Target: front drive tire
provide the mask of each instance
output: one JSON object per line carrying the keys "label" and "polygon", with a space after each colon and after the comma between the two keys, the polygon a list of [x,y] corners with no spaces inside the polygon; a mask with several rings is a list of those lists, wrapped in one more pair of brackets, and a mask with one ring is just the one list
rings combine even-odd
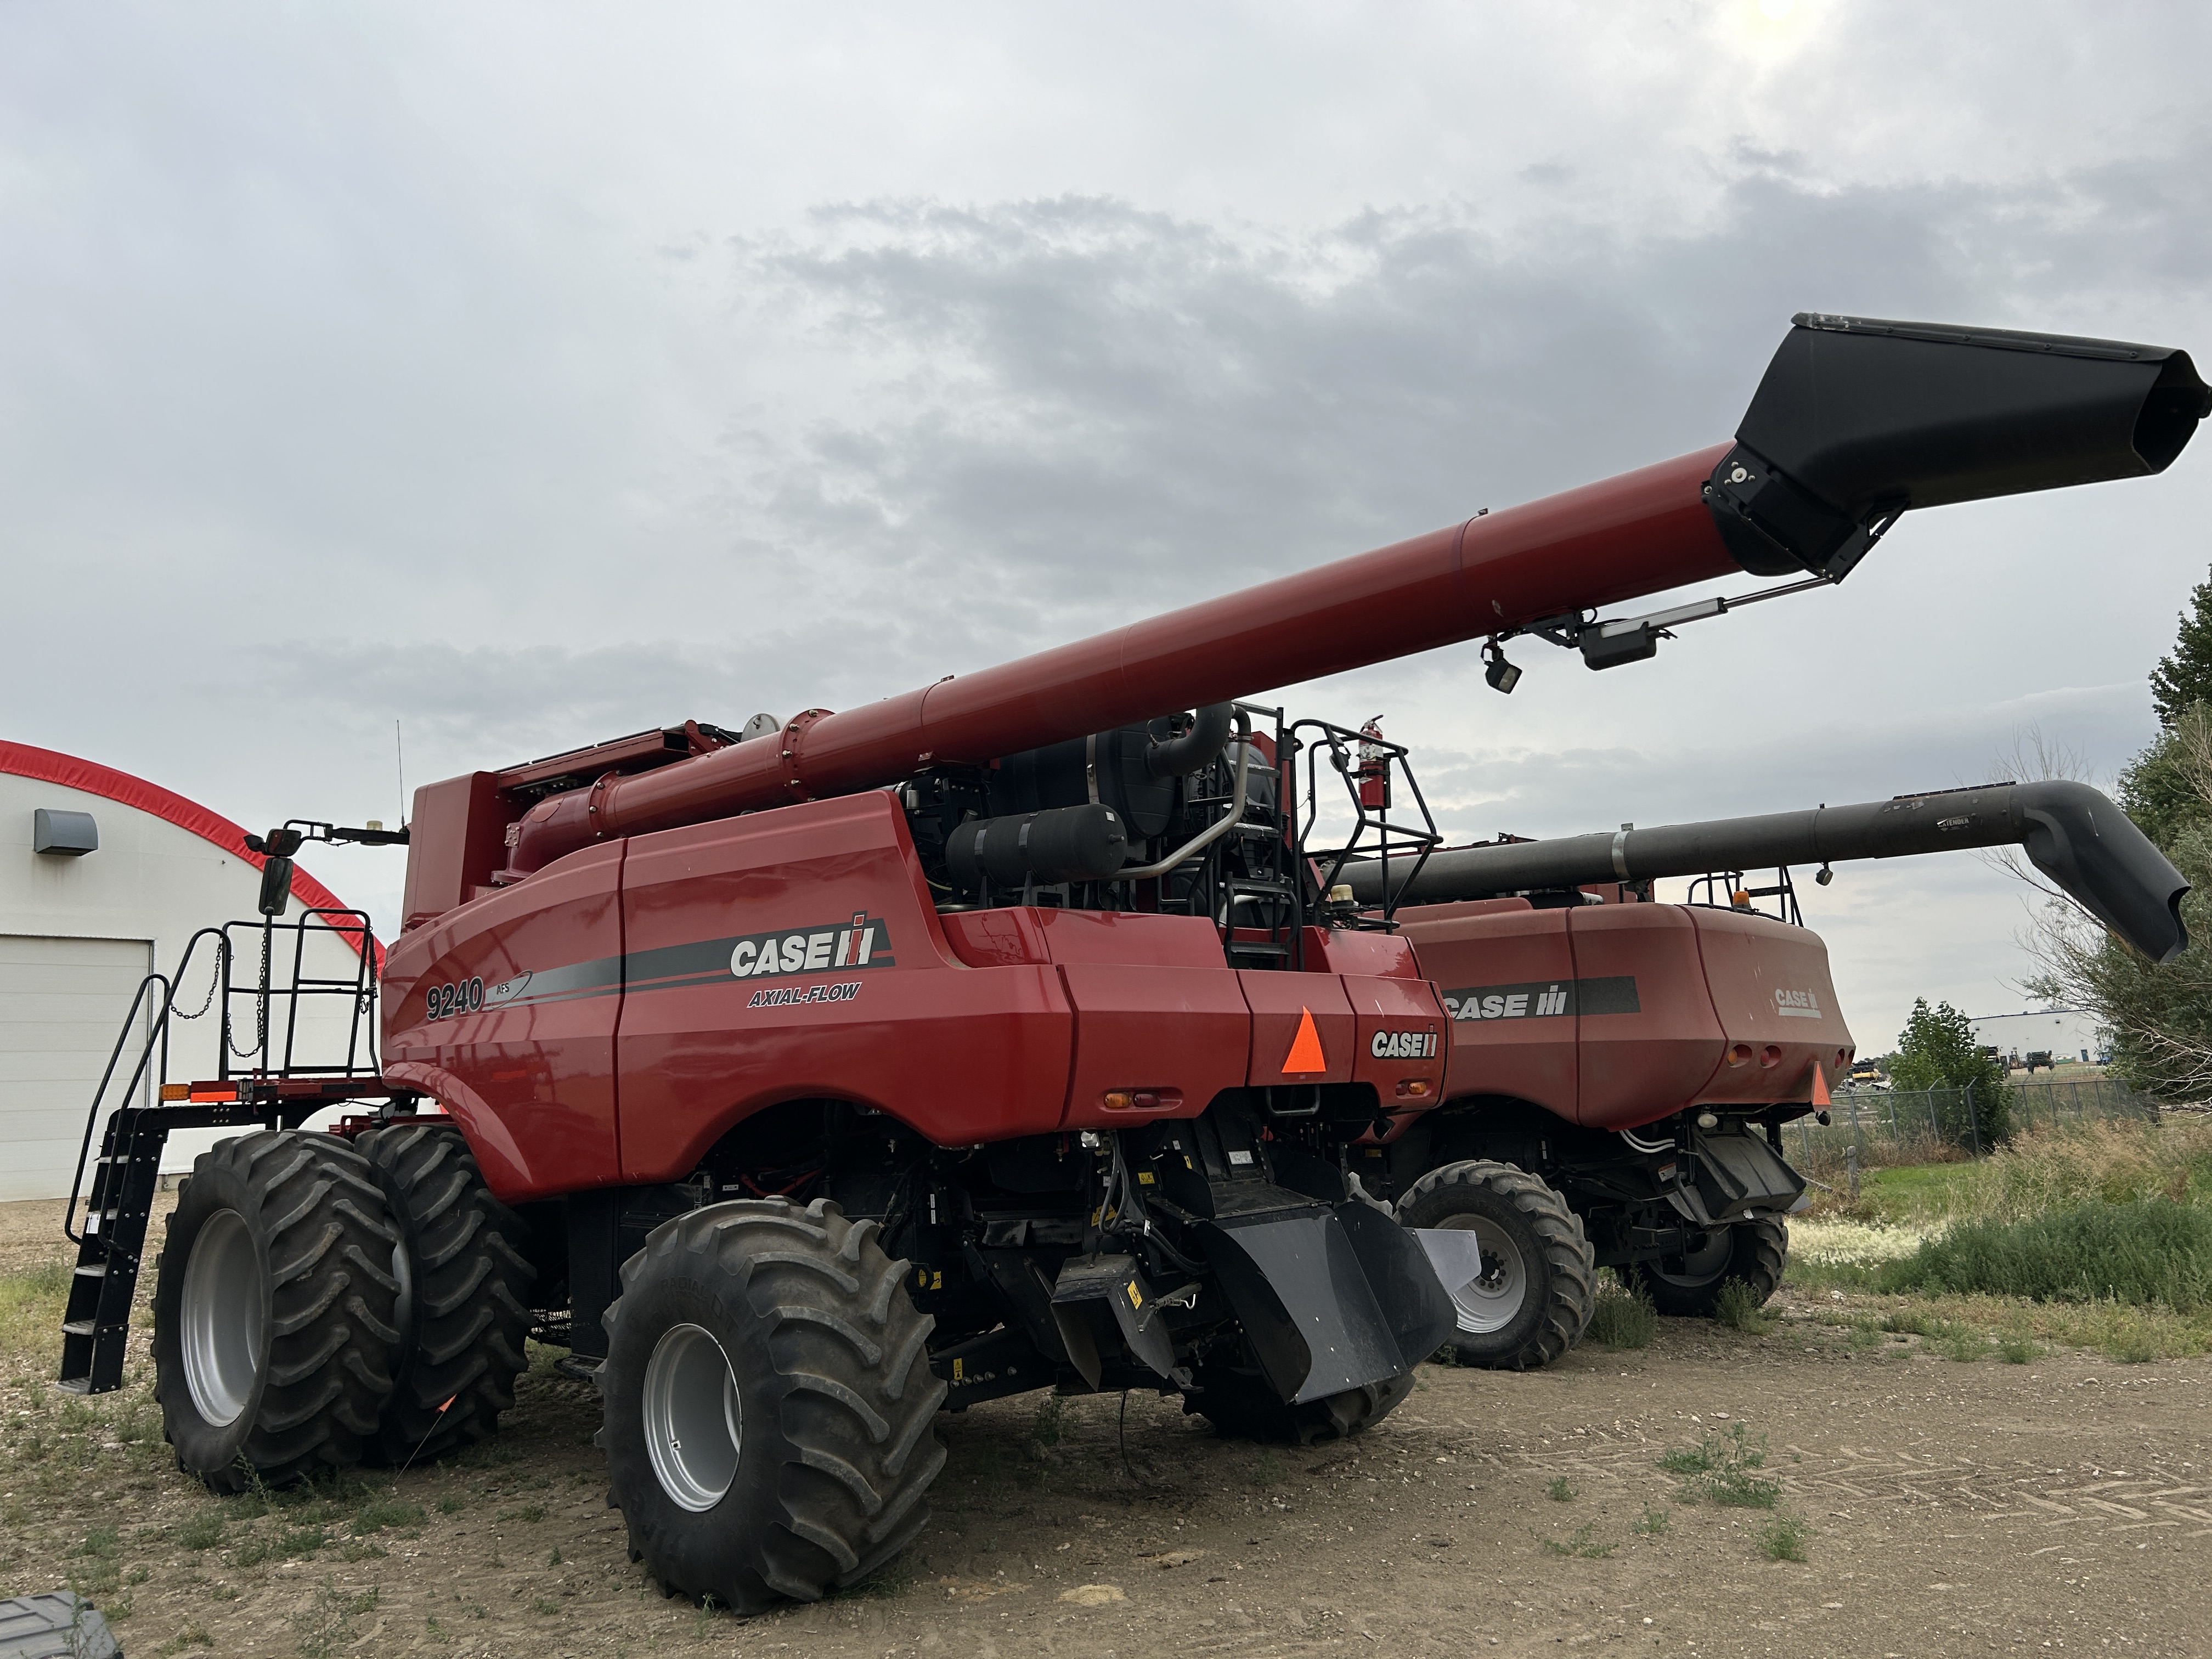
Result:
{"label": "front drive tire", "polygon": [[1789,1243],[1786,1222],[1772,1217],[1737,1223],[1704,1236],[1704,1243],[1685,1255],[1633,1264],[1627,1271],[1632,1287],[1644,1290],[1660,1315],[1680,1317],[1710,1317],[1714,1313],[1723,1288],[1731,1279],[1741,1279],[1749,1287],[1757,1305],[1764,1305],[1781,1285],[1786,1266]]}
{"label": "front drive tire", "polygon": [[623,1295],[605,1310],[608,1354],[599,1373],[612,1501],[624,1512],[632,1553],[666,1589],[748,1614],[860,1583],[891,1561],[927,1522],[926,1492],[946,1460],[933,1423],[947,1389],[931,1371],[925,1343],[934,1322],[915,1308],[903,1285],[908,1264],[884,1255],[873,1221],[850,1222],[827,1200],[801,1208],[780,1199],[708,1206],[661,1225],[623,1268]]}
{"label": "front drive tire", "polygon": [[441,1119],[396,1121],[359,1138],[401,1234],[393,1264],[401,1279],[392,1394],[386,1405],[374,1451],[377,1461],[390,1466],[437,1460],[494,1433],[499,1413],[514,1406],[514,1378],[526,1367],[527,1298],[534,1271],[522,1253],[528,1234],[520,1218],[492,1195],[459,1127]]}
{"label": "front drive tire", "polygon": [[1476,1160],[1444,1165],[1423,1176],[1398,1202],[1395,1217],[1408,1229],[1471,1229],[1480,1239],[1482,1273],[1462,1286],[1446,1285],[1457,1312],[1457,1328],[1449,1340],[1457,1364],[1522,1370],[1549,1364],[1578,1341],[1595,1309],[1595,1261],[1581,1221],[1557,1190],[1511,1164]]}
{"label": "front drive tire", "polygon": [[271,1486],[358,1461],[390,1393],[398,1281],[390,1270],[398,1235],[366,1159],[343,1139],[326,1133],[264,1131],[223,1141],[198,1158],[168,1224],[155,1297],[154,1353],[157,1397],[179,1466],[219,1492],[237,1492],[258,1480]]}

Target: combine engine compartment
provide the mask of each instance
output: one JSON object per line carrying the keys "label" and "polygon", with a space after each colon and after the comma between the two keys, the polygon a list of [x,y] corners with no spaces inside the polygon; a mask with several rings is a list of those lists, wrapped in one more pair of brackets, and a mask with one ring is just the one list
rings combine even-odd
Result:
{"label": "combine engine compartment", "polygon": [[[935,1323],[930,1363],[958,1405],[1038,1387],[1182,1389],[1200,1410],[1216,1388],[1325,1425],[1331,1398],[1394,1389],[1449,1328],[1449,1305],[1421,1249],[1345,1177],[1355,1144],[1387,1142],[1443,1093],[1445,1016],[1409,945],[1378,920],[1325,916],[1288,815],[1277,758],[1299,744],[1270,710],[1219,705],[968,768],[933,769],[900,785],[609,841],[520,878],[491,863],[546,785],[640,774],[742,740],[697,722],[423,790],[411,828],[410,912],[460,890],[471,896],[395,941],[385,966],[384,1076],[440,1103],[466,1134],[494,1194],[530,1221],[542,1261],[540,1331],[566,1342],[579,1370],[604,1357],[617,1269],[671,1218],[730,1199],[829,1200],[912,1265],[911,1298]],[[1357,735],[1311,724],[1322,752],[1353,746]]]}

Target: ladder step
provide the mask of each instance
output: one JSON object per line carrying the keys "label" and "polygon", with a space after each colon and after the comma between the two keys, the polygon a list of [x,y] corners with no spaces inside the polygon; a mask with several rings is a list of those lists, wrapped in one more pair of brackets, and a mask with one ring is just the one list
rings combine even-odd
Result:
{"label": "ladder step", "polygon": [[91,1337],[95,1334],[96,1322],[93,1318],[64,1322],[63,1329],[65,1334]]}
{"label": "ladder step", "polygon": [[58,1388],[64,1391],[80,1395],[88,1395],[91,1391],[91,1380],[88,1375],[59,1377],[57,1383]]}
{"label": "ladder step", "polygon": [[108,1264],[103,1262],[95,1264],[80,1265],[75,1268],[76,1276],[89,1278],[105,1278],[108,1271]]}

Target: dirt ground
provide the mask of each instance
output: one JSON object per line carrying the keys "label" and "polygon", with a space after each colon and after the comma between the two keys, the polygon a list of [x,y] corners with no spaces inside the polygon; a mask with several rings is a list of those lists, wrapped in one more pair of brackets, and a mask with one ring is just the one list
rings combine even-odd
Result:
{"label": "dirt ground", "polygon": [[[130,1607],[121,1631],[131,1653],[568,1655],[710,1652],[840,1656],[1150,1656],[1597,1651],[1911,1656],[1988,1651],[2205,1652],[2212,1605],[2212,1359],[2125,1365],[2069,1350],[2018,1364],[1940,1359],[1913,1339],[1813,1322],[1849,1304],[1784,1295],[1785,1321],[1763,1337],[1668,1320],[1647,1350],[1578,1349],[1553,1368],[1522,1376],[1424,1366],[1414,1397],[1377,1429],[1348,1443],[1271,1449],[1218,1440],[1170,1399],[1121,1397],[1005,1401],[939,1421],[951,1455],[927,1532],[885,1583],[746,1623],[664,1599],[627,1557],[620,1516],[605,1507],[594,1391],[542,1367],[526,1378],[501,1439],[452,1467],[416,1469],[301,1500],[216,1499],[178,1474],[151,1426],[143,1358],[131,1386],[87,1407],[36,1385],[49,1351],[20,1323],[0,1364],[0,1586],[10,1594],[87,1583],[104,1605]],[[1739,1494],[1776,1503],[1725,1507],[1658,1460],[1739,1430],[1765,1463],[1739,1471]],[[0,1206],[0,1273],[50,1256],[26,1231],[50,1224],[50,1206]],[[1760,1543],[1779,1519],[1803,1522],[1802,1561],[1769,1559]]]}

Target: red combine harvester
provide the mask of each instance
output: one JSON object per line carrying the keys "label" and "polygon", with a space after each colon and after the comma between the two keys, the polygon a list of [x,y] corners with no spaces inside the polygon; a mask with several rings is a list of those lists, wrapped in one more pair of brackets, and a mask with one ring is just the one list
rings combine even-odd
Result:
{"label": "red combine harvester", "polygon": [[[1490,1267],[1464,1216],[1404,1228],[1357,1177],[1445,1097],[1456,1027],[1389,890],[1438,842],[1399,749],[1378,737],[1237,702],[1265,688],[1472,640],[1540,630],[1602,667],[1650,655],[1679,612],[1605,621],[1594,608],[1741,571],[1840,580],[1905,508],[2162,471],[2212,402],[2183,353],[2045,337],[1803,317],[1773,359],[1735,441],[855,710],[722,729],[695,723],[425,787],[415,798],[402,933],[384,963],[380,1060],[318,1072],[269,1044],[287,988],[262,975],[257,1061],[108,1117],[68,1316],[63,1377],[81,1390],[117,1382],[161,1139],[181,1124],[263,1125],[199,1159],[170,1222],[155,1300],[156,1386],[181,1466],[222,1487],[352,1460],[434,1455],[491,1429],[534,1328],[599,1382],[612,1490],[637,1553],[665,1587],[745,1610],[857,1582],[891,1559],[924,1523],[938,1409],[1040,1387],[1176,1390],[1226,1432],[1348,1432],[1392,1408]],[[1296,801],[1326,759],[1345,779],[1356,821],[1348,842],[1323,850]],[[268,837],[270,917],[301,836],[361,835],[296,823]],[[1376,904],[1332,891],[1361,853],[1380,853]],[[295,1127],[338,1099],[380,1103],[333,1135]],[[1419,811],[1388,816],[1394,778]]]}
{"label": "red combine harvester", "polygon": [[[1778,1285],[1788,1250],[1785,1220],[1805,1186],[1782,1158],[1781,1124],[1826,1105],[1826,1080],[1845,1075],[1855,1054],[1817,934],[1748,908],[1753,897],[1776,897],[1795,916],[1790,866],[1817,866],[1823,887],[1835,862],[2018,844],[2048,878],[2152,961],[2170,961],[2186,946],[2179,907],[2188,884],[2122,811],[2094,789],[2068,781],[1942,791],[1814,811],[1439,851],[1389,880],[1379,862],[1350,864],[1343,879],[1363,904],[1388,899],[1423,974],[1440,986],[1452,1036],[1443,1101],[1388,1146],[1358,1149],[1367,1189],[1394,1197],[1407,1225],[1470,1227],[1483,1239],[1483,1275],[1457,1291],[1456,1354],[1463,1362],[1516,1367],[1546,1363],[1574,1343],[1588,1318],[1597,1267],[1620,1269],[1668,1315],[1709,1314],[1726,1282],[1740,1279],[1763,1301]],[[1723,904],[1652,904],[1650,883],[1677,876],[1711,877]],[[1778,866],[1776,888],[1746,889],[1742,871]]]}

